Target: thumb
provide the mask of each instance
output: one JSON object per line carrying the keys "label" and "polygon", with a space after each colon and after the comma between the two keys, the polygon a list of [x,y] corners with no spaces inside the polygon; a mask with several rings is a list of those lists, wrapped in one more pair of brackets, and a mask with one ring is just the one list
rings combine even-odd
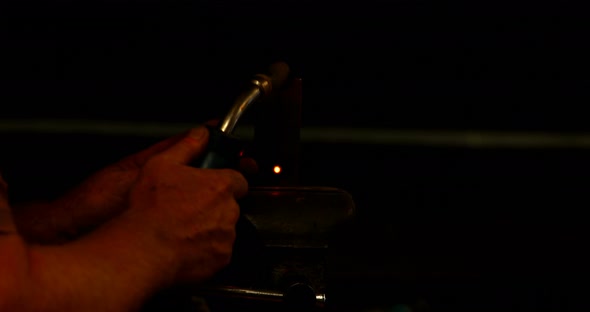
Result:
{"label": "thumb", "polygon": [[135,154],[133,154],[122,159],[119,163],[128,164],[133,168],[138,168],[143,166],[149,159],[163,151],[167,150],[169,148],[173,145],[177,143],[188,134],[188,130],[180,134],[175,135],[157,143]]}
{"label": "thumb", "polygon": [[159,154],[158,157],[161,157],[173,162],[181,164],[187,164],[200,155],[205,150],[207,146],[209,133],[206,127],[200,126],[192,129],[180,140]]}

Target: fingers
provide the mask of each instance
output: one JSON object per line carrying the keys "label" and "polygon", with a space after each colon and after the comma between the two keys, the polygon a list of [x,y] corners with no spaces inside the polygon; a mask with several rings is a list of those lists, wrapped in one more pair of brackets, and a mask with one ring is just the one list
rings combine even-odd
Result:
{"label": "fingers", "polygon": [[169,161],[180,164],[187,164],[197,157],[206,149],[208,141],[208,130],[203,126],[192,129],[177,142],[161,152],[158,156],[166,159]]}
{"label": "fingers", "polygon": [[246,195],[248,191],[248,183],[244,176],[238,172],[234,170],[230,169],[221,169],[220,172],[222,174],[227,178],[229,182],[229,186],[235,198],[240,198]]}
{"label": "fingers", "polygon": [[161,152],[166,150],[180,141],[184,137],[190,132],[188,130],[184,132],[176,135],[175,135],[157,143],[131,156],[135,164],[135,166],[140,167],[144,165],[151,157]]}
{"label": "fingers", "polygon": [[[176,144],[182,139],[189,134],[190,130],[188,130],[168,138],[153,145],[139,152],[133,156],[133,160],[137,166],[141,167],[153,156],[159,153],[168,149],[172,146]],[[220,120],[218,119],[214,119],[206,122],[205,125],[213,127],[217,126]]]}
{"label": "fingers", "polygon": [[245,157],[240,159],[239,167],[240,171],[246,175],[253,175],[257,173],[258,173],[258,166],[256,161],[252,158],[248,157]]}
{"label": "fingers", "polygon": [[[171,138],[161,143],[160,147],[170,144],[167,148],[159,153],[156,157],[165,159],[168,161],[180,164],[188,164],[206,150],[208,142],[209,133],[206,127],[202,126],[192,129],[180,138]],[[222,169],[220,173],[228,179],[230,189],[235,198],[240,198],[246,195],[248,191],[248,183],[244,176],[237,171],[230,169]],[[255,173],[257,170],[257,164],[253,159],[245,158],[240,161],[240,168],[246,173]],[[205,124],[212,126],[217,124],[219,120],[211,120]]]}

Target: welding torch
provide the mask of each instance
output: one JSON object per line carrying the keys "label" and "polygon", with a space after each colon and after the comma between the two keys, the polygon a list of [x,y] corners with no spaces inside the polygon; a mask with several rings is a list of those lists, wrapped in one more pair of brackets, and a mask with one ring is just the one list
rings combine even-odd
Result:
{"label": "welding torch", "polygon": [[287,79],[289,74],[289,66],[283,62],[272,63],[268,70],[268,74],[257,74],[251,79],[249,88],[244,92],[238,96],[231,108],[224,118],[220,122],[217,127],[212,127],[208,126],[209,132],[209,142],[205,154],[196,161],[195,166],[201,168],[237,168],[242,147],[241,141],[233,132],[239,120],[248,108],[253,104],[266,98],[281,87]]}

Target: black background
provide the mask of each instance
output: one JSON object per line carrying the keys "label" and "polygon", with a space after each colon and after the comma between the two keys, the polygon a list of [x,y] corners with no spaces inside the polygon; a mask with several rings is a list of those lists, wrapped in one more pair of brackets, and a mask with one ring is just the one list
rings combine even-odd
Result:
{"label": "black background", "polygon": [[[312,125],[369,125],[398,128],[460,128],[580,130],[587,128],[581,105],[586,98],[588,60],[584,6],[572,1],[477,1],[431,1],[419,0],[336,3],[328,1],[51,1],[30,1],[4,2],[2,13],[3,90],[14,114],[30,113],[32,106],[43,115],[192,121],[221,113],[234,96],[240,80],[277,59],[286,60],[305,81],[305,123]],[[26,100],[32,104],[16,108],[12,105]],[[161,109],[164,101],[169,109]]]}
{"label": "black background", "polygon": [[[303,126],[335,126],[401,129],[583,132],[590,129],[585,107],[588,100],[588,45],[585,6],[566,1],[353,1],[345,3],[314,1],[28,1],[2,4],[1,117],[80,118],[143,121],[198,122],[223,114],[237,93],[241,82],[274,60],[286,60],[304,83]],[[302,184],[340,187],[351,192],[358,206],[358,227],[342,236],[338,291],[354,301],[386,302],[411,301],[414,287],[439,310],[568,310],[579,310],[585,303],[587,285],[586,226],[589,151],[576,149],[484,149],[336,144],[303,144],[302,149]],[[81,136],[3,135],[2,165],[17,200],[52,195],[72,185],[95,169],[151,143],[151,139]]]}

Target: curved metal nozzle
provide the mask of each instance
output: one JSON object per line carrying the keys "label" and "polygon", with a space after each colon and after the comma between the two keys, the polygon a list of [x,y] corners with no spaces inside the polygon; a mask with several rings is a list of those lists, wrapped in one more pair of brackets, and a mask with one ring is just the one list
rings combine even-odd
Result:
{"label": "curved metal nozzle", "polygon": [[222,132],[230,134],[232,133],[238,121],[245,111],[249,108],[251,104],[263,97],[267,96],[275,89],[285,82],[290,68],[284,62],[279,62],[272,65],[270,69],[270,76],[262,74],[255,75],[251,82],[252,82],[252,87],[237,98],[229,112],[221,122],[218,129]]}
{"label": "curved metal nozzle", "polygon": [[256,102],[257,100],[265,95],[269,94],[272,89],[271,83],[269,78],[262,75],[257,75],[252,81],[253,86],[246,92],[240,95],[236,100],[228,113],[218,126],[220,130],[225,133],[232,133],[239,119],[252,103]]}

